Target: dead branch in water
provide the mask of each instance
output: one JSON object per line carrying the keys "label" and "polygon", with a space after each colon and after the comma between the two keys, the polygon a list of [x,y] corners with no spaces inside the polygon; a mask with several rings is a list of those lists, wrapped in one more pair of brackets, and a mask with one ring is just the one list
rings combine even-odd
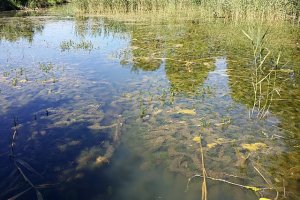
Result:
{"label": "dead branch in water", "polygon": [[[211,176],[206,176],[206,178],[212,180],[222,182],[236,186],[256,192],[264,190],[274,190],[274,188],[266,187],[258,187],[245,185],[239,184],[232,182],[222,179],[210,177]],[[198,174],[195,175],[188,179],[187,188],[186,192],[189,188],[189,184],[192,180],[193,179],[197,177],[199,177],[203,178],[203,176]]]}
{"label": "dead branch in water", "polygon": [[202,190],[202,200],[207,200],[207,192],[206,177],[206,173],[204,161],[203,148],[202,150],[201,137],[202,137],[200,134],[200,144],[199,142],[200,146],[201,155],[202,165],[202,173],[203,177]]}
{"label": "dead branch in water", "polygon": [[276,191],[276,198],[275,196],[274,200],[277,200],[279,195],[279,190],[278,192],[277,188],[274,187],[263,175],[258,169],[258,168],[253,165],[255,164],[252,164],[253,167],[263,179],[269,186],[271,188]]}

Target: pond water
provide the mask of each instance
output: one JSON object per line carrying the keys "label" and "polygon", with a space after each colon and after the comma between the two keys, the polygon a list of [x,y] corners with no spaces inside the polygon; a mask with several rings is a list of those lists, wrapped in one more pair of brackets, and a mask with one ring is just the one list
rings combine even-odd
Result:
{"label": "pond water", "polygon": [[[211,22],[192,19],[148,21],[114,20],[102,17],[77,18],[55,14],[44,14],[34,16],[9,13],[0,15],[0,175],[0,199],[16,198],[23,199],[201,199],[202,178],[193,175],[202,175],[201,147],[206,170],[208,199],[240,199],[279,198],[297,199],[300,195],[300,35],[299,25],[287,24],[256,26],[245,24],[238,25],[218,20]],[[260,36],[268,29],[268,33],[264,41],[265,49],[259,56],[267,58],[255,75],[252,43],[243,33],[243,29],[251,37]],[[253,85],[259,86],[255,91]]]}

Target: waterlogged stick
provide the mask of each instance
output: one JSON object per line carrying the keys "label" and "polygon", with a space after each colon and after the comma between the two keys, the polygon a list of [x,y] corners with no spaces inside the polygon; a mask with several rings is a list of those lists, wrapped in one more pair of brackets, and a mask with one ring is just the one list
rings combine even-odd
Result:
{"label": "waterlogged stick", "polygon": [[[201,136],[194,137],[193,140],[194,142],[199,143],[200,147],[201,158],[202,162],[202,175],[203,176],[199,175],[198,176],[203,177],[202,188],[202,200],[207,200],[207,192],[206,177],[206,173],[204,161],[203,149],[202,147],[201,140],[202,136],[200,135]],[[186,192],[188,189],[188,187],[191,180],[196,176],[197,176],[196,174],[195,176],[191,177],[188,181]]]}
{"label": "waterlogged stick", "polygon": [[207,200],[207,192],[206,177],[206,173],[204,161],[203,151],[201,141],[202,136],[200,134],[200,142],[199,140],[201,154],[202,166],[203,184],[202,182],[202,200]]}

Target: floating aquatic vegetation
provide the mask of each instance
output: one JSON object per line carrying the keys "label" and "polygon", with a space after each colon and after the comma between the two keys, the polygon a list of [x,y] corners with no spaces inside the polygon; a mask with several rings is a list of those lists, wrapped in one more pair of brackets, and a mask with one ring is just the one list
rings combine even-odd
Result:
{"label": "floating aquatic vegetation", "polygon": [[75,42],[72,40],[68,40],[70,41],[62,41],[60,45],[61,50],[63,51],[67,51],[75,49],[76,50],[82,50],[80,49],[90,51],[94,49],[94,47],[91,41],[83,41],[83,40],[79,42]]}
{"label": "floating aquatic vegetation", "polygon": [[257,142],[259,143],[245,144],[241,144],[241,147],[251,152],[256,151],[267,148],[267,145],[265,143]]}
{"label": "floating aquatic vegetation", "polygon": [[194,142],[199,143],[200,143],[201,139],[198,135],[197,137],[194,137],[193,140]]}
{"label": "floating aquatic vegetation", "polygon": [[217,143],[210,143],[206,145],[208,146],[207,147],[210,149],[215,147],[219,144]]}
{"label": "floating aquatic vegetation", "polygon": [[192,115],[196,115],[196,112],[193,108],[192,110],[188,109],[181,109],[183,110],[178,110],[177,113],[181,114]]}

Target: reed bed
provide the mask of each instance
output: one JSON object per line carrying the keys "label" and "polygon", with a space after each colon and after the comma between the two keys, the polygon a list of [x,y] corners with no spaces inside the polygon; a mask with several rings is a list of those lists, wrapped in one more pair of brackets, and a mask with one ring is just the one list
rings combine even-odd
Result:
{"label": "reed bed", "polygon": [[196,13],[207,18],[223,18],[235,20],[242,20],[246,19],[253,20],[291,20],[300,21],[299,12],[300,14],[300,2],[293,0],[274,0],[270,1],[266,0],[73,0],[72,3],[75,7],[75,11],[78,15],[91,14],[127,13],[133,12],[136,14],[147,12],[151,13],[155,12],[158,16],[161,13],[183,12],[184,13]]}

